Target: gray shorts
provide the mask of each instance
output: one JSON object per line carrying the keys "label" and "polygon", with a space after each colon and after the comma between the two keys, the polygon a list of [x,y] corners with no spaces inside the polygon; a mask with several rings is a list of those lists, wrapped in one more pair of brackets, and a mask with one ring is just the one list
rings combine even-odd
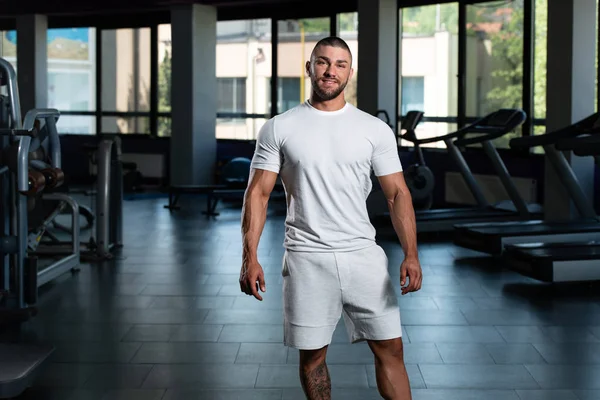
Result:
{"label": "gray shorts", "polygon": [[402,333],[398,300],[390,279],[387,256],[381,246],[375,245],[364,249],[348,252],[304,252],[286,251],[283,262],[284,344],[290,347],[307,350],[321,348],[331,343],[333,333],[342,313],[349,339],[353,343],[366,340],[385,340],[401,337]]}

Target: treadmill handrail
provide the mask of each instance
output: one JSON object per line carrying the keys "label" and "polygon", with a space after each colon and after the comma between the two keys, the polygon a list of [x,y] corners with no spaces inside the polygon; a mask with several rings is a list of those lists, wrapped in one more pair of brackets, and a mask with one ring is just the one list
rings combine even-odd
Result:
{"label": "treadmill handrail", "polygon": [[[458,139],[453,142],[457,145],[459,141],[461,146],[468,141],[472,141],[472,143],[479,143],[502,136],[510,132],[523,123],[526,119],[526,115],[522,109],[499,109],[454,132],[439,136],[417,140],[415,144],[426,144],[441,141],[446,141],[449,139]],[[495,116],[500,113],[512,113],[509,123],[501,126],[495,125],[490,125],[488,122]],[[468,134],[482,134],[472,138],[463,138]]]}
{"label": "treadmill handrail", "polygon": [[[556,142],[555,147],[557,150],[566,151],[573,151],[578,150],[589,151],[589,155],[593,155],[600,154],[600,135],[584,134],[576,137],[564,139]],[[595,151],[599,153],[595,153]]]}
{"label": "treadmill handrail", "polygon": [[595,113],[571,125],[552,131],[540,135],[526,136],[511,139],[509,143],[510,147],[516,149],[527,149],[551,144],[555,144],[559,141],[564,139],[576,137],[585,134],[600,134],[600,126],[594,126],[600,117],[600,113]]}
{"label": "treadmill handrail", "polygon": [[487,126],[476,130],[480,127],[475,127],[475,130],[468,133],[481,133],[478,135],[473,137],[456,139],[454,143],[456,146],[463,147],[468,145],[477,144],[493,140],[503,136],[511,132],[525,122],[527,118],[526,113],[520,109],[502,109],[497,112],[512,113],[508,122],[503,126]]}

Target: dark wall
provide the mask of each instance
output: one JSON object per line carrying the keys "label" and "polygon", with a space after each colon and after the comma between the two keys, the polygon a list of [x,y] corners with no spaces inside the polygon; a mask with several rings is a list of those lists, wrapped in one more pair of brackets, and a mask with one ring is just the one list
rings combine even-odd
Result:
{"label": "dark wall", "polygon": [[[82,151],[84,144],[94,142],[98,140],[96,136],[84,135],[62,135],[61,140],[63,169],[68,177],[68,181],[75,183],[90,183],[87,155]],[[543,203],[544,183],[544,156],[539,154],[517,154],[509,150],[500,150],[499,152],[512,177],[528,177],[538,180],[538,199]],[[123,153],[152,154],[164,155],[166,168],[163,184],[168,185],[168,169],[170,153],[169,138],[155,138],[144,135],[121,135]],[[423,149],[427,165],[431,168],[435,176],[436,182],[441,182],[436,187],[434,193],[434,207],[443,207],[445,197],[443,181],[445,173],[451,171],[459,171],[443,149]],[[235,157],[244,157],[251,158],[253,154],[255,143],[250,141],[224,140],[218,140],[217,151],[217,158],[219,166]],[[468,149],[463,154],[473,173],[495,175],[486,155],[479,149]],[[595,185],[595,200],[596,208],[600,211],[600,170],[596,166]],[[401,159],[405,167],[411,164],[414,158],[411,149],[403,149],[400,154]],[[156,184],[150,180],[150,184]]]}

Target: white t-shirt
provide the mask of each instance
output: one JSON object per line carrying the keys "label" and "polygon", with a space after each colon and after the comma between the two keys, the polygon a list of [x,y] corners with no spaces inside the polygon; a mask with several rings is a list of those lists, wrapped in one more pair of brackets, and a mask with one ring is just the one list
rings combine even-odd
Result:
{"label": "white t-shirt", "polygon": [[348,103],[340,110],[329,112],[316,109],[307,101],[298,106],[267,121],[259,132],[251,167],[271,171],[279,174],[286,193],[287,207],[286,228],[284,246],[287,250],[316,252],[347,251],[365,248],[374,244],[376,232],[369,219],[365,201],[372,190],[371,171],[380,176],[402,171],[395,134],[382,120],[360,110]]}

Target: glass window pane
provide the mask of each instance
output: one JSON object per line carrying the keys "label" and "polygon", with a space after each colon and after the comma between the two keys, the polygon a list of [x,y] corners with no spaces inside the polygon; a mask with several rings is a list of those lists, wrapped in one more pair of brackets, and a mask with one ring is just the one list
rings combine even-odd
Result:
{"label": "glass window pane", "polygon": [[135,29],[102,30],[102,37],[102,107],[102,111],[118,111],[122,112],[133,111],[150,111],[150,28]]}
{"label": "glass window pane", "polygon": [[172,118],[170,117],[159,117],[157,123],[157,133],[158,137],[169,137],[171,136]]}
{"label": "glass window pane", "polygon": [[467,61],[466,82],[467,116],[483,116],[502,108],[522,108],[523,46],[523,17],[524,11],[523,0],[515,0],[510,2],[493,2],[472,4],[467,6]]}
{"label": "glass window pane", "polygon": [[267,120],[263,118],[217,118],[216,129],[216,135],[217,139],[227,139],[250,140],[256,139],[256,135]]}
{"label": "glass window pane", "polygon": [[[402,8],[399,13],[402,26],[399,90],[399,115],[405,115],[407,111],[414,110],[423,111],[426,117],[444,117],[457,115],[457,109],[458,37],[458,3],[447,3],[423,6]],[[423,134],[430,134],[439,128],[421,128]],[[436,124],[435,127],[446,126],[446,124]]]}
{"label": "glass window pane", "polygon": [[102,133],[138,134],[150,134],[150,117],[102,117]]}
{"label": "glass window pane", "polygon": [[96,111],[96,61],[95,40],[96,28],[62,28],[48,30],[47,52],[48,56],[48,73],[47,77],[48,91],[48,106],[63,111]]}
{"label": "glass window pane", "polygon": [[[546,119],[546,89],[547,55],[547,0],[535,0],[535,15],[534,26],[535,30],[534,51],[534,64],[533,68],[534,80],[534,115],[536,119]],[[539,133],[538,127],[534,127],[534,134]]]}
{"label": "glass window pane", "polygon": [[[216,73],[217,77],[217,113],[240,113],[270,115],[271,46],[271,19],[258,19],[254,20],[222,21],[217,23]],[[260,129],[265,122],[264,118],[255,119],[235,118],[217,118],[216,125],[216,137],[222,139],[255,139]]]}
{"label": "glass window pane", "polygon": [[[172,49],[171,44],[171,24],[163,24],[158,26],[158,38],[159,42],[158,47],[158,69],[158,112],[171,112],[171,53]],[[159,136],[161,136],[160,131],[159,132]]]}
{"label": "glass window pane", "polygon": [[57,123],[57,130],[59,134],[96,134],[96,117],[92,116],[66,115],[61,115]]}
{"label": "glass window pane", "polygon": [[[277,109],[280,114],[298,105],[308,99],[310,95],[311,83],[306,73],[305,66],[315,45],[320,39],[330,36],[330,21],[328,17],[320,18],[293,20],[284,20],[278,21],[278,90]],[[282,79],[286,79],[286,83],[282,83]]]}
{"label": "glass window pane", "polygon": [[351,51],[353,58],[353,66],[354,72],[353,76],[345,88],[345,95],[346,101],[355,106],[357,106],[357,92],[358,70],[358,15],[357,11],[352,13],[342,13],[337,15],[337,35],[341,38],[346,41]]}
{"label": "glass window pane", "polygon": [[[440,136],[456,131],[458,129],[456,123],[423,122],[421,122],[417,127],[415,131],[417,137],[422,138]],[[446,148],[446,147],[443,141],[420,145],[425,148]],[[408,147],[413,146],[413,143],[403,140],[400,141],[400,146]]]}
{"label": "glass window pane", "polygon": [[17,42],[17,38],[16,31],[0,31],[1,40],[0,41],[0,56],[10,62],[15,70],[17,66],[16,60]]}

